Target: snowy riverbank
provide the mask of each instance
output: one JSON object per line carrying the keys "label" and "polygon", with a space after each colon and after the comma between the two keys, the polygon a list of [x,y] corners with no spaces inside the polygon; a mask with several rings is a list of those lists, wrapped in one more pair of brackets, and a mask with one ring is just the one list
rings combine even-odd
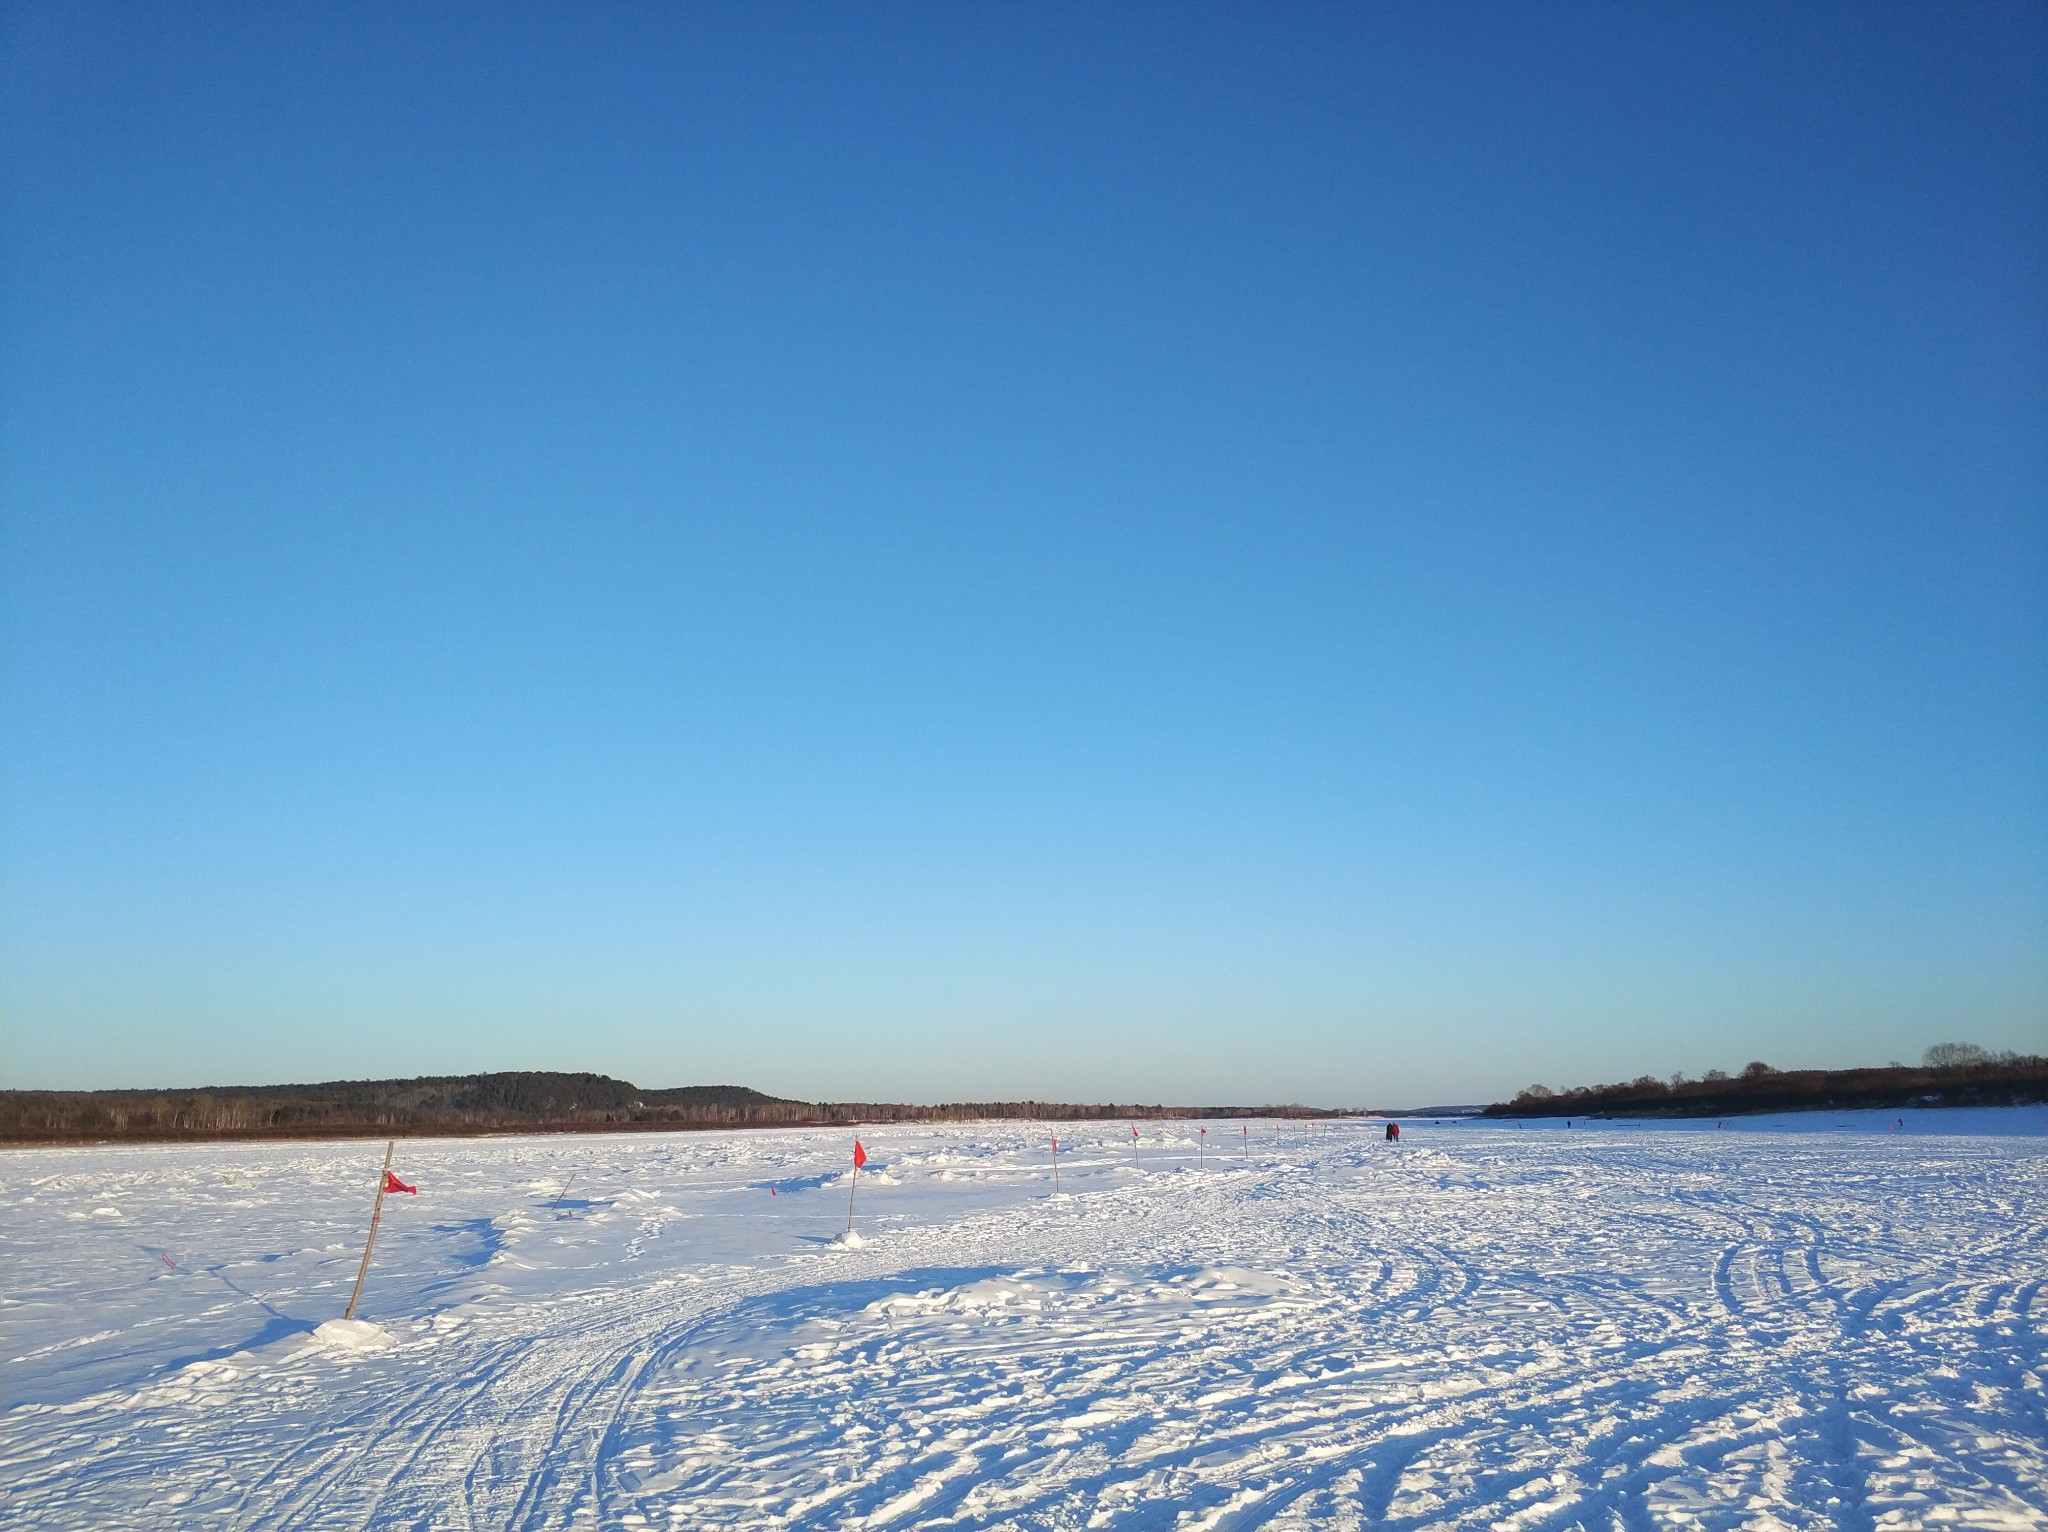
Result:
{"label": "snowy riverbank", "polygon": [[397,1168],[421,1193],[390,1200],[356,1329],[316,1331],[346,1305],[382,1143],[61,1149],[0,1154],[5,1229],[3,1501],[10,1526],[961,1526],[2048,1526],[2048,1418],[2043,1415],[2048,1108],[1627,1123],[1408,1121],[1397,1147],[1370,1124],[1283,1126],[1179,1123],[1060,1125],[1062,1196],[1052,1197],[1048,1130],[1013,1124],[864,1129],[858,1248],[844,1248],[846,1132],[400,1141]]}

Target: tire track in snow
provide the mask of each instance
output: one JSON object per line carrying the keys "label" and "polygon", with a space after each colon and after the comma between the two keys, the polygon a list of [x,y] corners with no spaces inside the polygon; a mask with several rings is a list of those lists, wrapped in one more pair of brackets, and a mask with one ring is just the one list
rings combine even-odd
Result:
{"label": "tire track in snow", "polygon": [[[1754,1396],[1759,1355],[1782,1367],[1786,1348],[1751,1345],[1741,1365],[1702,1362],[1660,1367],[1660,1356],[1611,1356],[1590,1370],[1634,1385],[1637,1402],[1666,1390],[1676,1397],[1648,1408],[1649,1424],[1605,1437],[1607,1445],[1582,1451],[1569,1473],[1582,1487],[1539,1515],[1518,1517],[1512,1494],[1473,1487],[1457,1514],[1435,1507],[1405,1519],[1411,1524],[1564,1526],[1651,1523],[1645,1494],[1666,1481],[1712,1469],[1772,1441],[1804,1419],[1805,1478],[1835,1493],[1813,1496],[1845,1525],[1864,1522],[1857,1431],[1838,1389],[1822,1408],[1760,1424],[1736,1418]],[[1731,1248],[1754,1255],[1754,1293],[1748,1301],[1728,1301],[1730,1254],[1724,1249],[1716,1280],[1729,1320],[1750,1326],[1766,1323],[1794,1337],[1793,1357],[1821,1358],[1844,1305],[1843,1289],[1822,1264],[1829,1236],[1823,1223],[1744,1206],[1731,1214],[1743,1237]],[[1146,1451],[1140,1433],[1125,1432],[1104,1455],[1119,1464],[1133,1524],[1144,1523],[1162,1501],[1198,1501],[1203,1460],[1271,1448],[1294,1422],[1269,1414],[1239,1430],[1212,1429],[1204,1442]],[[1372,1414],[1369,1401],[1354,1414],[1327,1401],[1315,1421],[1332,1455],[1309,1472],[1233,1491],[1202,1513],[1202,1524],[1260,1526],[1350,1474],[1361,1487],[1386,1455],[1376,1440],[1339,1441],[1334,1427]],[[1120,1486],[1116,1471],[1082,1474],[1056,1453],[1040,1453],[1006,1472],[1056,1482],[1041,1495],[1019,1494],[924,1523],[968,1526],[1055,1525],[1080,1512],[1075,1497],[1106,1505]],[[1502,1416],[1524,1423],[1548,1419],[1587,1396],[1588,1357],[1560,1358],[1563,1371],[1577,1379],[1554,1386],[1492,1386],[1425,1416],[1454,1423],[1437,1427],[1431,1443],[1488,1441],[1475,1424]],[[930,1462],[899,1462],[888,1476],[832,1495],[830,1521],[900,1514],[902,1477],[931,1482]],[[1456,1269],[1466,1295],[1479,1285],[1470,1265],[1452,1257],[1414,1275],[1413,1283],[1387,1282],[1388,1294],[1427,1297]],[[1413,1411],[1382,1406],[1379,1424],[1388,1431],[1413,1428]],[[1683,1302],[1659,1311],[1662,1331],[1684,1330],[1689,1315]],[[1384,1505],[1359,1507],[1360,1514],[1403,1525]],[[1021,1400],[1005,1395],[1000,1405],[1013,1419],[1023,1412]],[[1611,1405],[1631,1390],[1609,1389],[1596,1403]],[[1154,1410],[1154,1422],[1175,1420],[1181,1409]],[[1098,1524],[1115,1524],[1117,1515],[1096,1510]],[[1828,1386],[1817,1378],[1813,1395],[1826,1401]],[[794,1525],[828,1524],[799,1513]],[[1276,1356],[1260,1356],[1262,1366],[1283,1365]],[[868,1385],[886,1390],[889,1380],[875,1377]],[[1429,1455],[1419,1446],[1408,1464]]]}

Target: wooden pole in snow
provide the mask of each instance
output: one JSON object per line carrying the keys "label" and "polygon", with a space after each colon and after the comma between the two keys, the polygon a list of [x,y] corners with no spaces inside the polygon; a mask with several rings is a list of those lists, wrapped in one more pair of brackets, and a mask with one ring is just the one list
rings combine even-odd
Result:
{"label": "wooden pole in snow", "polygon": [[1053,1173],[1055,1184],[1055,1196],[1060,1195],[1060,1188],[1057,1135],[1051,1135]]}
{"label": "wooden pole in snow", "polygon": [[351,1320],[360,1297],[370,1261],[395,1147],[395,1140],[387,1141],[387,1152],[378,1184],[372,1219],[364,1253],[350,1301],[344,1316],[344,1320]]}
{"label": "wooden pole in snow", "polygon": [[853,1167],[852,1177],[849,1186],[849,1195],[848,1216],[844,1238],[851,1236],[853,1227],[854,1203],[854,1195],[857,1185],[860,1162],[856,1157]]}

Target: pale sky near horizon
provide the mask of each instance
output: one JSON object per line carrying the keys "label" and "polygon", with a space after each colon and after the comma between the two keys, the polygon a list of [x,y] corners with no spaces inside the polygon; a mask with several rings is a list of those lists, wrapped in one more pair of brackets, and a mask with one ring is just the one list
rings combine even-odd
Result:
{"label": "pale sky near horizon", "polygon": [[44,1088],[249,1083],[517,1068],[593,1069],[653,1086],[730,1081],[802,1097],[1424,1104],[1671,1071],[1886,1063],[1947,1039],[2042,1052],[2048,1016],[2048,6],[1854,5],[121,6],[30,1],[0,14],[0,1083]]}

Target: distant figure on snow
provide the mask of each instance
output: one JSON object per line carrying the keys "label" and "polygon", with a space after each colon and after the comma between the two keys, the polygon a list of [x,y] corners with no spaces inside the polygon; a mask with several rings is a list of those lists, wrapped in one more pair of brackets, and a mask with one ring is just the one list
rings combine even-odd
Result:
{"label": "distant figure on snow", "polygon": [[1398,1124],[1390,1121],[1386,1124],[1385,1135],[1386,1142],[1398,1142],[1400,1135],[1400,1130]]}

